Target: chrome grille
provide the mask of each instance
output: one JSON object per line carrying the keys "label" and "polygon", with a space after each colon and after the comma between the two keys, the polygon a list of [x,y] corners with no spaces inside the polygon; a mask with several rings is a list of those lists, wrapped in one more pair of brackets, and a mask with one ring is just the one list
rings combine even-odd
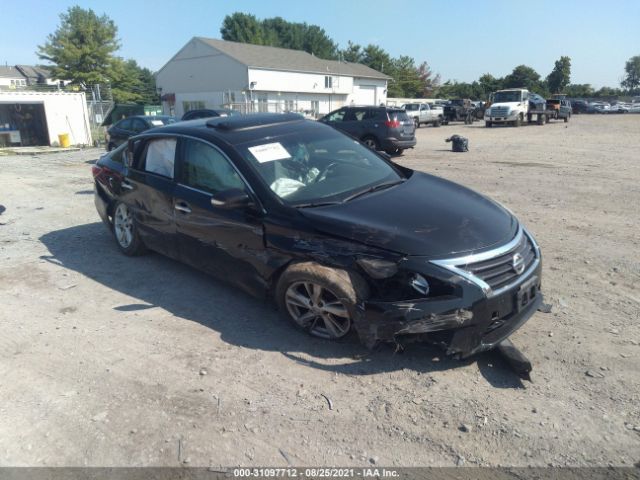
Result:
{"label": "chrome grille", "polygon": [[518,254],[522,256],[524,267],[521,273],[525,272],[533,263],[536,257],[534,248],[529,238],[525,235],[521,235],[521,238],[516,247],[503,254],[487,260],[472,263],[459,267],[478,277],[490,286],[492,290],[497,290],[508,285],[519,278],[521,276],[515,270],[513,264],[514,255]]}
{"label": "chrome grille", "polygon": [[508,115],[509,109],[508,107],[491,107],[491,116],[494,117],[505,117]]}
{"label": "chrome grille", "polygon": [[[499,294],[528,277],[539,263],[539,250],[533,239],[524,229],[520,228],[513,240],[501,247],[488,251],[462,257],[430,261],[434,264],[452,271],[478,285],[488,297]],[[515,262],[515,255],[519,255],[519,262]],[[517,272],[516,263],[521,263]]]}

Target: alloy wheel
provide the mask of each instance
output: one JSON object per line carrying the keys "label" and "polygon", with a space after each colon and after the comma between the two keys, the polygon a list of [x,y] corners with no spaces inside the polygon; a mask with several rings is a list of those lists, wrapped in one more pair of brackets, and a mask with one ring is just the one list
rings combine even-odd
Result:
{"label": "alloy wheel", "polygon": [[374,139],[370,138],[366,138],[363,143],[368,147],[371,149],[375,149],[376,147],[376,143]]}
{"label": "alloy wheel", "polygon": [[121,203],[116,209],[114,215],[114,230],[117,241],[122,248],[127,249],[132,244],[133,238],[133,221],[131,213],[127,206]]}
{"label": "alloy wheel", "polygon": [[351,327],[351,320],[348,310],[341,300],[332,292],[328,289],[312,282],[296,282],[289,286],[285,295],[285,302],[288,312],[296,323],[310,332],[314,336],[330,339],[337,339],[346,335]]}

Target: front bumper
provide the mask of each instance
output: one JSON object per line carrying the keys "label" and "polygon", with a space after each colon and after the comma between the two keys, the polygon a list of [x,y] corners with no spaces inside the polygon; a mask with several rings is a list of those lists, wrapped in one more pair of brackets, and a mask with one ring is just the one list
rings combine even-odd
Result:
{"label": "front bumper", "polygon": [[447,354],[464,358],[480,352],[492,349],[523,325],[538,309],[543,299],[541,291],[541,262],[508,289],[497,295],[489,297],[476,286],[462,280],[464,294],[460,297],[449,297],[442,299],[422,299],[409,301],[389,302],[365,301],[363,314],[354,323],[362,342],[370,347],[379,342],[398,342],[404,339],[417,338],[435,341],[446,349]]}

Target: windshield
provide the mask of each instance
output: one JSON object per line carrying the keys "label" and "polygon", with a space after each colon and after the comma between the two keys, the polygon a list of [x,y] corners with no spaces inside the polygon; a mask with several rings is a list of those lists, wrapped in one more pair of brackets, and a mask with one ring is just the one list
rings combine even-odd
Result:
{"label": "windshield", "polygon": [[408,104],[404,106],[405,110],[410,111],[418,111],[420,106],[417,104]]}
{"label": "windshield", "polygon": [[515,102],[521,102],[521,91],[506,91],[504,92],[495,92],[493,100],[494,103]]}
{"label": "windshield", "polygon": [[255,169],[262,179],[279,198],[289,205],[296,206],[340,202],[361,191],[382,183],[400,181],[404,178],[392,167],[372,151],[358,142],[332,129],[307,128],[288,134],[239,145],[238,150]]}

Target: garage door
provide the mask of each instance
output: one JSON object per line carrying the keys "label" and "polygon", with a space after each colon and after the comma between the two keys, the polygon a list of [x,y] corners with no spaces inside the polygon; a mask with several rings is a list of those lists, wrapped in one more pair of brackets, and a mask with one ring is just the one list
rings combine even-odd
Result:
{"label": "garage door", "polygon": [[354,94],[355,98],[355,103],[358,105],[376,105],[376,86],[361,85],[361,86],[356,87]]}

